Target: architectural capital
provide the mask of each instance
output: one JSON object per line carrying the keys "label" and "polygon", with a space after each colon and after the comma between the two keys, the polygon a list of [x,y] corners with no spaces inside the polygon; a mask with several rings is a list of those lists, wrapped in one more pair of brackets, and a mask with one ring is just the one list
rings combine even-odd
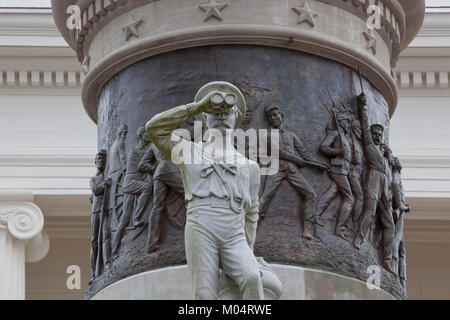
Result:
{"label": "architectural capital", "polygon": [[0,203],[0,223],[7,226],[8,229],[12,236],[21,240],[29,240],[35,237],[42,231],[44,223],[44,217],[39,207],[30,202],[26,202],[22,203]]}
{"label": "architectural capital", "polygon": [[48,252],[49,248],[49,240],[47,234],[43,231],[44,221],[44,216],[40,208],[32,202],[0,202],[0,228],[7,229],[11,236],[16,239],[25,241],[26,259],[27,262],[36,262],[44,258]]}

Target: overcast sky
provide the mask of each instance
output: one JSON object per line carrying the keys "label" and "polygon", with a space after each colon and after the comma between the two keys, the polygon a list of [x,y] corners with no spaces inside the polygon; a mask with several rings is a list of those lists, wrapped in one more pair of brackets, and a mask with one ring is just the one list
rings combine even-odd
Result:
{"label": "overcast sky", "polygon": [[[50,7],[50,0],[0,0],[0,7]],[[450,6],[450,0],[426,0],[427,5],[430,6]]]}

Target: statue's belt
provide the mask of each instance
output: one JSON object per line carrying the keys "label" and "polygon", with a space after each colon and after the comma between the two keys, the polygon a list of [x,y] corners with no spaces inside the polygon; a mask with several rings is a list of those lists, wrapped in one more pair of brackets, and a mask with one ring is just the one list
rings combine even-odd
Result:
{"label": "statue's belt", "polygon": [[202,198],[196,198],[191,201],[187,202],[187,207],[188,211],[193,208],[202,206],[206,206],[214,208],[225,208],[230,210],[234,212],[231,208],[231,203],[230,199],[221,199],[216,197],[210,196],[212,197]]}

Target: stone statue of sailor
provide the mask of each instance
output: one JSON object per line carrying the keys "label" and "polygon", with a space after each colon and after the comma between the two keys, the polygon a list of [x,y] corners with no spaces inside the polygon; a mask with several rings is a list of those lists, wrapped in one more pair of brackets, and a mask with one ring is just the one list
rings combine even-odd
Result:
{"label": "stone statue of sailor", "polygon": [[[263,286],[259,266],[252,250],[255,242],[259,206],[258,193],[260,185],[260,169],[258,164],[246,158],[235,150],[233,141],[234,129],[238,127],[244,118],[246,110],[246,105],[242,94],[236,86],[226,82],[213,82],[202,87],[196,95],[195,102],[173,108],[155,116],[147,123],[146,132],[160,151],[179,166],[183,179],[187,209],[187,220],[185,230],[186,256],[192,279],[196,299],[217,299],[220,269],[237,284],[242,294],[242,299],[260,300],[264,299]],[[174,130],[193,116],[202,119],[209,132],[209,138],[204,142],[192,142],[185,139],[176,139],[171,137]]]}

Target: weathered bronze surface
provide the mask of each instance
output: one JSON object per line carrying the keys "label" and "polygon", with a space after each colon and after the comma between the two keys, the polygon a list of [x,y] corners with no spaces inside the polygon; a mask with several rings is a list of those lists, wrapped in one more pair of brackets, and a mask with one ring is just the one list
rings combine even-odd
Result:
{"label": "weathered bronze surface", "polygon": [[[265,185],[273,189],[263,202],[262,211],[264,215],[258,226],[255,254],[262,257],[268,262],[297,265],[333,272],[366,281],[368,277],[367,268],[376,264],[382,268],[381,287],[396,297],[405,298],[404,245],[402,241],[402,224],[405,207],[398,166],[394,166],[389,152],[381,153],[385,172],[388,200],[380,210],[378,203],[370,203],[375,212],[362,208],[367,201],[366,176],[374,167],[366,165],[371,156],[368,152],[361,121],[361,106],[357,102],[357,96],[361,94],[361,86],[357,71],[327,59],[284,49],[257,46],[225,45],[181,50],[146,59],[127,68],[117,75],[104,86],[99,102],[99,148],[108,150],[109,158],[114,154],[120,154],[117,140],[124,125],[128,126],[124,150],[128,156],[127,165],[113,172],[106,170],[107,179],[112,178],[110,198],[104,210],[111,213],[111,237],[116,249],[109,267],[94,277],[87,293],[87,299],[106,286],[123,278],[152,269],[186,263],[184,243],[185,206],[178,173],[161,157],[156,154],[151,142],[145,145],[136,133],[150,118],[170,107],[192,101],[197,90],[206,83],[219,80],[233,83],[241,89],[248,104],[248,112],[240,128],[270,129],[275,127],[268,111],[278,105],[283,112],[282,129],[294,140],[281,144],[280,157],[284,163],[283,179],[276,179],[276,185],[271,182],[276,176],[262,177],[260,195],[265,193]],[[388,106],[382,95],[366,80],[362,79],[368,110],[368,124],[378,124],[383,127],[382,146],[389,148],[389,125]],[[382,267],[386,257],[386,223],[382,224],[382,215],[391,215],[395,230],[393,239],[388,238],[393,251],[389,269]],[[138,165],[139,192],[125,187],[131,166],[130,161]],[[354,244],[362,218],[365,233],[359,249]],[[300,141],[305,152],[288,152],[295,141]],[[128,194],[132,194],[135,200],[126,205]],[[303,183],[295,184],[296,176],[301,176]],[[127,213],[130,219],[128,224],[123,220]],[[149,216],[153,226],[148,230]],[[124,206],[130,208],[131,212],[124,211]],[[309,192],[299,192],[307,187]]]}

